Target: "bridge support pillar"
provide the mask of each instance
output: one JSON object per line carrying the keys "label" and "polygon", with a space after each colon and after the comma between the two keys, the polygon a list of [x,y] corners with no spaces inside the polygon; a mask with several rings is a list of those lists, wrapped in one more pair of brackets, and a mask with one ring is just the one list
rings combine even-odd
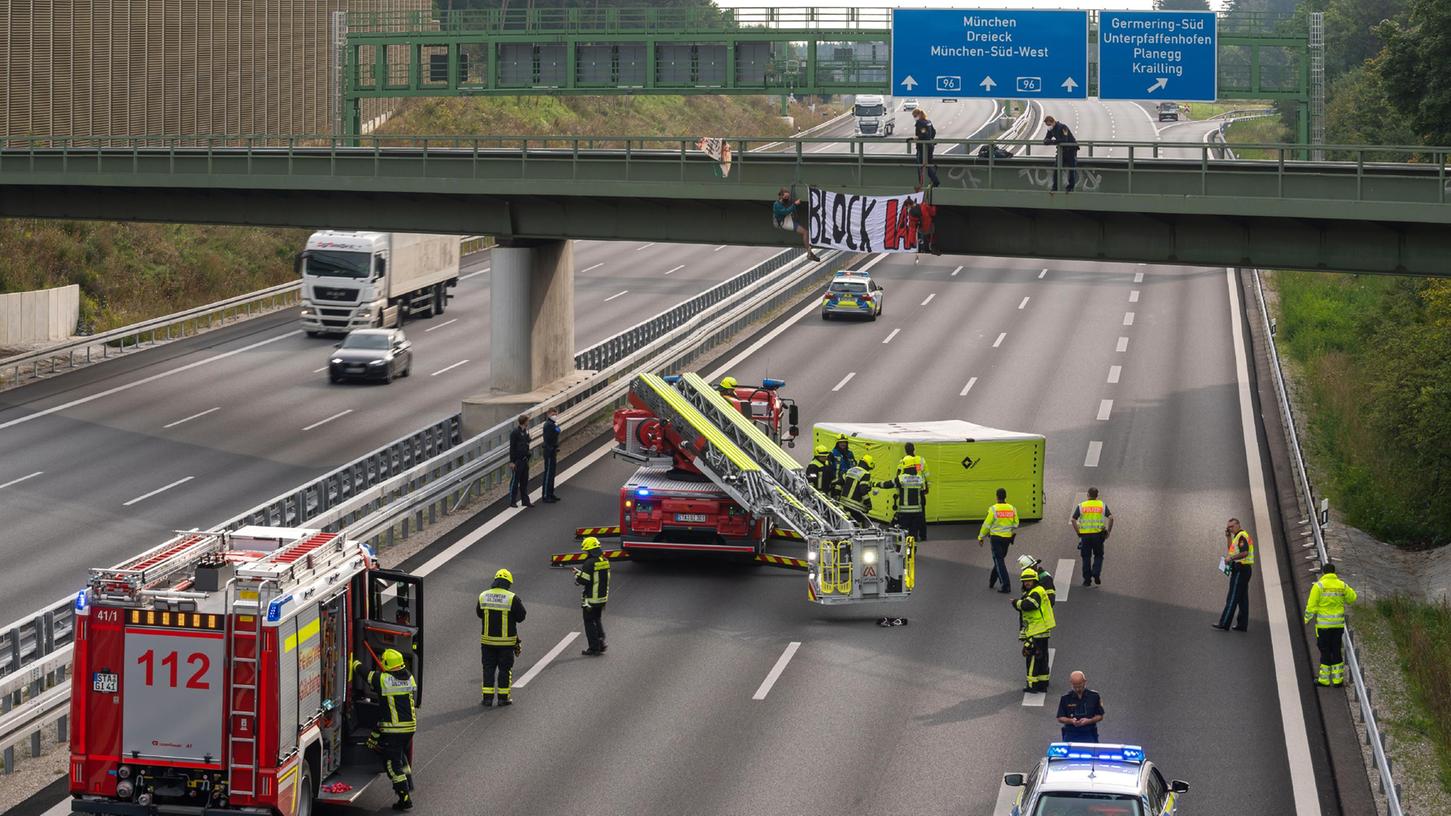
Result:
{"label": "bridge support pillar", "polygon": [[466,436],[474,435],[538,403],[551,392],[566,388],[576,380],[574,369],[574,266],[571,240],[502,243],[491,251],[491,386],[488,393],[465,399],[463,407],[463,430]]}

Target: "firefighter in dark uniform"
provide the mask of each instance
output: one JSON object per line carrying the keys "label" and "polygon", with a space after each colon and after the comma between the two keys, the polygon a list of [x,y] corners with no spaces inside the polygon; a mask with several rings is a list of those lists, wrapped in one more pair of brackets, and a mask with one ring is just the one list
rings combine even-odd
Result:
{"label": "firefighter in dark uniform", "polygon": [[584,569],[574,569],[575,582],[582,586],[582,604],[583,624],[588,646],[582,653],[587,656],[602,656],[606,650],[605,634],[602,622],[602,616],[608,599],[610,583],[610,563],[603,553],[599,540],[594,537],[588,537],[583,540],[581,548],[586,556],[594,555],[595,559]]}
{"label": "firefighter in dark uniform", "polygon": [[521,599],[512,589],[512,573],[506,569],[499,569],[490,588],[480,594],[476,610],[481,622],[481,655],[483,672],[481,704],[485,707],[494,706],[496,696],[499,707],[511,705],[512,668],[521,644],[516,625],[525,619],[526,611]]}
{"label": "firefighter in dark uniform", "polygon": [[852,467],[843,473],[840,479],[841,488],[840,503],[845,510],[863,523],[869,525],[872,506],[872,493],[874,486],[871,477],[874,466],[874,459],[868,454],[864,454]]}
{"label": "firefighter in dark uniform", "polygon": [[819,492],[828,497],[835,495],[837,477],[835,463],[829,448],[823,445],[818,445],[815,449],[814,458],[806,465],[806,476],[811,485]]}
{"label": "firefighter in dark uniform", "polygon": [[[386,772],[398,797],[392,809],[403,811],[413,809],[411,794],[413,783],[410,759],[413,737],[417,728],[416,705],[416,684],[399,651],[390,648],[383,651],[380,660],[382,671],[370,671],[365,679],[368,691],[380,701],[381,713],[377,724],[366,742],[367,746],[382,756]],[[349,667],[354,670],[362,664],[354,658]]]}
{"label": "firefighter in dark uniform", "polygon": [[1056,625],[1052,604],[1048,598],[1046,591],[1038,582],[1037,572],[1031,568],[1022,570],[1020,577],[1024,594],[1011,602],[1020,614],[1020,627],[1019,638],[1023,646],[1022,651],[1026,664],[1026,675],[1025,692],[1044,692],[1048,689],[1050,677],[1049,652],[1049,638]]}
{"label": "firefighter in dark uniform", "polygon": [[902,467],[893,479],[877,484],[881,488],[894,488],[896,492],[895,525],[918,541],[923,541],[926,537],[925,502],[928,489],[925,478],[920,469],[913,467]]}

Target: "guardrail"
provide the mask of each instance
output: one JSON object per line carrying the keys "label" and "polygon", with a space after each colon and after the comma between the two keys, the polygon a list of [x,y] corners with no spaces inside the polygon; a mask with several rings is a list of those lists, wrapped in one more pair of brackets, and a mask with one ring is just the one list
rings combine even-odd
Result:
{"label": "guardrail", "polygon": [[[368,515],[375,530],[365,539],[384,545],[456,509],[464,500],[502,482],[499,473],[512,423],[502,423],[464,442],[460,430],[461,417],[455,414],[381,447],[317,479],[210,528],[231,529],[250,524],[326,526],[331,529]],[[792,271],[805,251],[790,248],[707,290],[576,354],[576,368],[597,374],[530,412],[537,415],[550,405],[562,408],[564,430],[573,432],[605,401],[599,395],[613,384],[610,400],[621,400],[633,365],[664,348],[694,349],[726,335],[788,297],[799,295],[801,287],[819,285],[819,278],[833,273],[832,258],[805,273]],[[73,639],[73,595],[69,595],[0,630],[0,689],[30,687],[30,673],[68,653]],[[38,688],[28,696],[8,694],[0,702],[0,711],[29,713],[0,716],[0,749],[29,740],[36,751],[41,731],[62,716],[66,701]],[[424,505],[425,497],[443,489],[446,480],[465,489],[451,492],[446,501]],[[705,338],[693,338],[704,324],[720,325]],[[406,497],[404,505],[385,507],[387,499]],[[596,398],[585,409],[571,411],[591,397]],[[784,278],[795,287],[787,290],[776,282]],[[13,768],[12,756],[7,754],[6,773]]]}
{"label": "guardrail", "polygon": [[68,644],[18,672],[0,679],[0,753],[5,774],[11,772],[16,766],[15,749],[28,741],[30,756],[39,756],[42,751],[43,732],[51,725],[56,725],[56,741],[66,740],[69,693],[68,679],[73,647]]}

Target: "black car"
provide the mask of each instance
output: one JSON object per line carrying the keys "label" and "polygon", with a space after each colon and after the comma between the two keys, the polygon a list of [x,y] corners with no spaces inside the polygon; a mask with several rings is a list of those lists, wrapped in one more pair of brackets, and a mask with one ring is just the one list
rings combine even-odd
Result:
{"label": "black car", "polygon": [[328,369],[329,380],[334,383],[349,379],[379,380],[385,383],[391,382],[394,377],[405,377],[410,374],[412,358],[411,345],[400,329],[359,329],[349,333],[330,358]]}

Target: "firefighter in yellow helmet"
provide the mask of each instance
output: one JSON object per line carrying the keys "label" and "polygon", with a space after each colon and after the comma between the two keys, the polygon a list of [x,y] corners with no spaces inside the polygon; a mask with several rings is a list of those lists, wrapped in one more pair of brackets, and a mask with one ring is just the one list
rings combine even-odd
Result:
{"label": "firefighter in yellow helmet", "polygon": [[516,627],[526,618],[526,610],[520,597],[512,590],[513,580],[512,573],[507,569],[499,569],[491,586],[479,595],[476,611],[481,621],[481,656],[483,672],[481,704],[485,707],[494,706],[496,697],[500,707],[511,704],[512,667],[522,645]]}
{"label": "firefighter in yellow helmet", "polygon": [[602,616],[608,599],[610,583],[610,563],[605,555],[597,538],[592,536],[584,539],[581,546],[583,553],[594,558],[585,569],[574,568],[575,582],[583,587],[582,596],[583,623],[588,645],[581,653],[587,656],[602,656],[606,650],[605,634],[602,622]]}
{"label": "firefighter in yellow helmet", "polygon": [[1317,682],[1320,686],[1343,686],[1345,669],[1343,650],[1346,608],[1357,601],[1357,592],[1338,577],[1336,565],[1327,562],[1322,569],[1322,577],[1312,585],[1303,617],[1306,624],[1315,619],[1316,631],[1316,642],[1320,655]]}
{"label": "firefighter in yellow helmet", "polygon": [[718,389],[724,396],[731,397],[735,397],[735,389],[738,384],[737,380],[732,376],[725,376],[719,382]]}
{"label": "firefighter in yellow helmet", "polygon": [[861,523],[869,525],[874,485],[872,481],[872,472],[875,466],[873,458],[868,454],[863,454],[851,468],[840,476],[841,490],[840,503],[848,513],[858,518]]}
{"label": "firefighter in yellow helmet", "polygon": [[1019,638],[1022,644],[1022,653],[1026,662],[1026,675],[1025,692],[1044,692],[1048,689],[1050,677],[1049,658],[1049,638],[1056,625],[1053,607],[1044,588],[1039,584],[1037,571],[1031,568],[1024,568],[1020,574],[1023,594],[1011,603],[1020,613],[1020,627]]}
{"label": "firefighter in yellow helmet", "polygon": [[831,455],[831,449],[824,445],[816,445],[813,458],[806,466],[806,476],[811,485],[819,492],[828,497],[834,496],[836,491],[837,473],[835,461]]}
{"label": "firefighter in yellow helmet", "polygon": [[[398,798],[392,808],[400,811],[412,809],[413,780],[410,762],[413,737],[417,729],[416,700],[417,686],[399,651],[391,648],[383,650],[379,660],[381,670],[370,671],[366,677],[366,686],[370,694],[380,700],[380,717],[366,744],[383,758],[386,772]],[[350,662],[350,674],[362,663],[355,658]]]}

